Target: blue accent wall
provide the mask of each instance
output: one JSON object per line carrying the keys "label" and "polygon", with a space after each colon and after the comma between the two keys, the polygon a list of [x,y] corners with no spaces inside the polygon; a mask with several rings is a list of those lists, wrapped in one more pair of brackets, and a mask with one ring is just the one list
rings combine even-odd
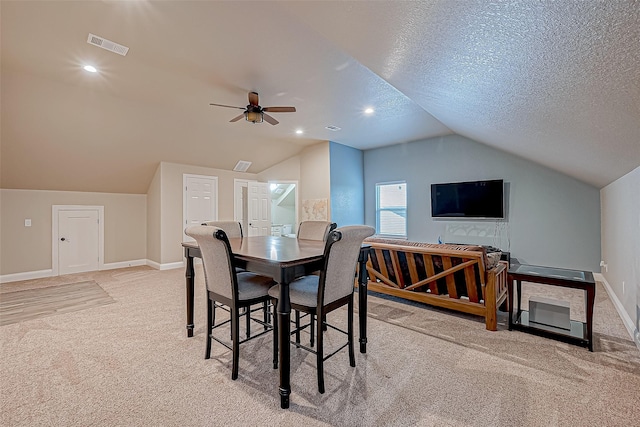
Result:
{"label": "blue accent wall", "polygon": [[331,220],[339,226],[364,224],[364,204],[363,157],[363,151],[333,142],[330,142],[330,190],[331,198],[330,202]]}
{"label": "blue accent wall", "polygon": [[[522,263],[580,269],[598,272],[601,251],[600,214],[600,190],[594,187],[551,169],[458,135],[450,135],[416,142],[406,143],[364,151],[365,224],[375,226],[375,184],[380,182],[407,181],[407,228],[409,240],[436,243],[439,237],[445,242],[488,244],[509,252]],[[435,219],[431,217],[430,185],[434,183],[485,180],[485,179],[503,179],[505,183],[506,201],[506,218],[502,220],[467,220]]]}

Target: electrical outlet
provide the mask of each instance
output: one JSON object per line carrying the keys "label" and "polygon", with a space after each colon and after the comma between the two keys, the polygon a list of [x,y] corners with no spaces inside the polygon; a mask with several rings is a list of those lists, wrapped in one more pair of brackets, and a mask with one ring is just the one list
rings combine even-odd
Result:
{"label": "electrical outlet", "polygon": [[24,226],[27,227],[31,227],[32,223],[31,225],[31,219],[25,219],[24,222]]}

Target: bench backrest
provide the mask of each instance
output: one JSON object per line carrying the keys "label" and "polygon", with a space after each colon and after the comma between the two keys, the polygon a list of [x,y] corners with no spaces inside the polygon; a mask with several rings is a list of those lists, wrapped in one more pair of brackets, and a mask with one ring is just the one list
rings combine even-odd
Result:
{"label": "bench backrest", "polygon": [[426,292],[436,295],[447,295],[451,298],[467,297],[471,302],[479,302],[484,299],[484,288],[486,277],[484,257],[485,253],[482,247],[471,246],[417,243],[385,239],[369,238],[364,243],[371,244],[372,248],[367,266],[370,280],[382,282],[389,286],[401,289]]}

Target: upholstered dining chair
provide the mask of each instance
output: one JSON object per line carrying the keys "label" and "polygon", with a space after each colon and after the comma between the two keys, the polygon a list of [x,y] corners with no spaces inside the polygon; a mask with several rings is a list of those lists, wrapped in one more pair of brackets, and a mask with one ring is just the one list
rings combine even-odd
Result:
{"label": "upholstered dining chair", "polygon": [[[331,231],[337,227],[337,224],[328,221],[312,220],[309,220],[300,222],[298,229],[297,238],[300,240],[309,240],[326,241],[327,237]],[[296,342],[300,343],[300,324],[301,316],[299,311],[295,311],[294,319],[296,334]],[[313,329],[314,327],[313,316],[311,316],[311,320],[309,324],[311,329],[310,334],[310,345],[314,346],[314,337],[315,335]]]}
{"label": "upholstered dining chair", "polygon": [[[350,365],[355,368],[353,329],[353,302],[354,284],[357,262],[362,243],[364,239],[374,234],[375,228],[368,226],[344,226],[336,229],[329,233],[324,252],[324,265],[319,275],[309,275],[298,278],[289,284],[290,304],[293,309],[310,314],[311,324],[316,321],[317,340],[316,350],[296,342],[292,342],[296,347],[301,348],[316,354],[317,364],[318,389],[320,393],[325,393],[324,380],[324,361],[334,355],[348,345]],[[347,342],[329,355],[324,357],[323,338],[323,324],[331,328],[347,335]],[[347,304],[347,332],[326,322],[326,315]],[[269,295],[277,299],[279,295],[279,285],[275,285],[269,291]],[[274,340],[274,353],[277,353],[277,340]]]}
{"label": "upholstered dining chair", "polygon": [[[228,238],[243,238],[243,232],[241,223],[236,221],[207,221],[202,223],[203,226],[211,226],[223,229]],[[246,319],[246,331],[247,337],[250,336],[251,323],[250,320],[250,311],[248,308],[246,311],[247,316]],[[263,306],[264,316],[264,321],[267,322],[267,317],[269,313],[268,305],[266,302]],[[239,267],[235,267],[237,272],[239,273],[245,270]],[[215,319],[215,306],[213,309]]]}
{"label": "upholstered dining chair", "polygon": [[243,238],[243,233],[241,223],[236,221],[207,221],[202,223],[203,226],[212,226],[220,228],[225,231],[227,238]]}
{"label": "upholstered dining chair", "polygon": [[[268,293],[271,286],[275,283],[272,278],[263,276],[248,272],[237,272],[233,266],[233,254],[225,231],[220,228],[211,226],[191,226],[186,229],[185,233],[196,240],[202,255],[207,293],[207,339],[205,353],[205,359],[210,359],[211,341],[214,340],[232,350],[232,380],[238,379],[239,353],[239,344],[262,335],[273,329],[271,325],[261,320],[250,317],[251,305],[268,302],[271,298]],[[241,341],[239,335],[240,309],[246,309],[250,320],[265,326],[264,330]],[[231,322],[231,337],[232,345],[214,336],[214,329]],[[216,324],[214,307],[222,308],[228,311],[231,319]]]}
{"label": "upholstered dining chair", "polygon": [[310,220],[306,221],[302,221],[299,225],[297,235],[297,239],[312,240],[319,240],[326,241],[329,232],[337,227],[336,223],[334,223],[327,221],[321,221]]}

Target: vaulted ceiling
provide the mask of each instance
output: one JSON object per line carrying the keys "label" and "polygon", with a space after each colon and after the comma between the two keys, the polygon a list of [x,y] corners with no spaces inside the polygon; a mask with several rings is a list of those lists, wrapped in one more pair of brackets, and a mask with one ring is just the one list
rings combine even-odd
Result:
{"label": "vaulted ceiling", "polygon": [[[300,152],[304,147],[329,139],[361,150],[455,133],[555,169],[600,188],[640,166],[640,1],[533,1],[311,2],[245,2],[131,1],[127,2],[5,1],[0,2],[1,30],[1,188],[145,193],[160,160],[230,170],[239,159],[253,162],[249,172],[261,171]],[[243,111],[208,105],[214,103],[245,107],[249,90],[259,92],[261,106],[296,106],[297,113],[272,113],[279,125],[228,122]],[[90,33],[130,48],[125,57],[86,43]],[[99,71],[90,74],[81,67],[92,63]],[[363,112],[367,106],[376,109],[371,116]]]}

